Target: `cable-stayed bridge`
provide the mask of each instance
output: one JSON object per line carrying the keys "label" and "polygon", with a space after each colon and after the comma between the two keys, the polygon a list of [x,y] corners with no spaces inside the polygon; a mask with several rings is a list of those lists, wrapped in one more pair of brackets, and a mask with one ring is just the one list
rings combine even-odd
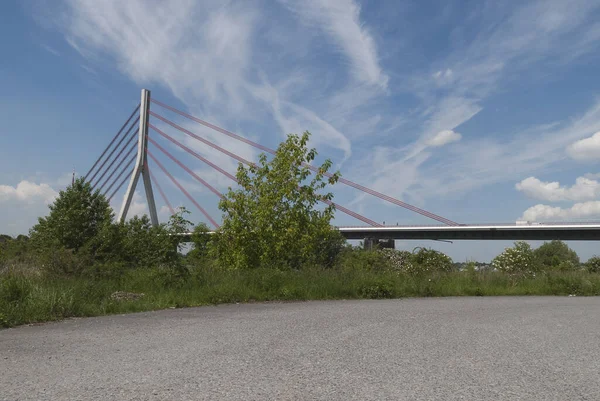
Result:
{"label": "cable-stayed bridge", "polygon": [[[166,145],[180,149],[235,183],[237,178],[155,125],[158,122],[245,165],[254,163],[216,144],[208,139],[174,122],[165,115],[170,113],[250,146],[268,154],[275,154],[275,150],[219,127],[151,97],[150,91],[143,89],[141,95],[141,100],[85,176],[92,186],[106,196],[109,201],[128,183],[118,218],[122,221],[126,219],[140,176],[143,182],[150,218],[153,224],[159,224],[153,188],[157,189],[165,205],[174,213],[173,207],[152,171],[157,167],[202,214],[214,228],[220,228],[218,223],[179,180],[167,169],[161,158],[166,157],[176,164],[192,178],[215,195],[218,200],[223,194],[167,149]],[[325,204],[334,204],[336,211],[349,215],[364,225],[352,227],[336,227],[348,239],[374,238],[379,239],[450,240],[600,240],[600,223],[553,223],[475,224],[461,224],[342,177],[338,183],[436,221],[438,225],[402,226],[386,226],[334,202],[323,200]],[[305,163],[306,167],[315,173],[319,168]],[[152,169],[148,161],[152,161]]]}

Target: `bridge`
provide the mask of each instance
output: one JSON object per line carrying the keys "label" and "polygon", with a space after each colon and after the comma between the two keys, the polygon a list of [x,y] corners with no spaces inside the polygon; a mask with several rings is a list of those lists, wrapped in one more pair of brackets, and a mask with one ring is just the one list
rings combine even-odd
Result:
{"label": "bridge", "polygon": [[[254,163],[218,145],[206,138],[186,128],[193,124],[208,128],[219,134],[238,141],[271,155],[276,154],[275,150],[217,126],[151,97],[150,90],[142,89],[140,101],[84,177],[110,201],[127,184],[118,218],[121,222],[126,219],[140,176],[143,182],[151,221],[155,226],[159,223],[154,194],[154,186],[158,190],[164,204],[174,214],[174,208],[152,171],[157,167],[167,177],[200,212],[216,230],[220,225],[161,162],[160,157],[166,157],[177,165],[193,179],[211,192],[218,198],[223,198],[223,194],[167,149],[168,146],[185,152],[230,180],[235,184],[237,180],[235,176],[176,139],[165,131],[167,127],[241,163],[250,167]],[[385,226],[340,204],[324,200],[323,203],[335,206],[336,211],[349,215],[367,225],[348,227],[336,227],[344,237],[350,240],[366,239],[443,240],[600,240],[600,223],[577,223],[471,224],[459,223],[385,194],[345,178],[339,178],[338,183],[420,215],[436,221],[438,225],[400,226]],[[303,163],[311,172],[318,172],[318,167]],[[172,119],[182,119],[186,121],[179,124]],[[325,177],[331,177],[332,173],[325,173]],[[151,171],[149,161],[154,164]],[[183,234],[184,238],[189,238],[189,234]]]}

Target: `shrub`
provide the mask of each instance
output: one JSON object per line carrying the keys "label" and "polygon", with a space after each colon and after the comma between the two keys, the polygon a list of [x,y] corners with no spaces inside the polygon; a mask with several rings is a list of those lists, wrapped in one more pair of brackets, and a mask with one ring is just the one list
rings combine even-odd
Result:
{"label": "shrub", "polygon": [[553,241],[545,243],[533,251],[536,262],[540,264],[540,267],[546,270],[560,270],[562,271],[573,270],[579,267],[580,261],[577,253],[573,250],[564,242],[557,240],[553,240]]}
{"label": "shrub", "polygon": [[365,250],[359,247],[354,247],[348,246],[341,251],[337,259],[337,266],[343,269],[354,270],[364,270],[383,271],[392,269],[390,259],[385,253],[378,250]]}
{"label": "shrub", "polygon": [[414,249],[411,260],[413,262],[407,267],[411,268],[406,273],[415,274],[425,274],[437,272],[451,272],[454,268],[453,262],[451,258],[443,253],[429,248],[423,248],[419,247]]}
{"label": "shrub", "polygon": [[360,288],[360,293],[363,298],[376,299],[386,299],[394,297],[394,283],[389,280],[383,279],[373,280],[370,284],[364,285]]}
{"label": "shrub", "polygon": [[586,270],[591,273],[600,273],[600,256],[594,256],[588,260],[585,265]]}
{"label": "shrub", "polygon": [[[301,136],[291,134],[278,148],[274,157],[269,161],[264,153],[259,156],[259,163],[245,167],[240,163],[237,174],[239,189],[230,189],[218,205],[224,214],[224,220],[216,238],[214,251],[221,265],[228,268],[289,267],[297,269],[305,265],[331,265],[341,244],[339,234],[329,226],[336,207],[330,203],[333,193],[322,193],[328,185],[333,185],[340,175],[336,173],[327,179],[325,175],[332,165],[328,159],[318,168],[318,172],[313,175],[305,163],[311,163],[317,155],[315,149],[308,150],[307,145],[310,134],[306,132]],[[315,207],[321,201],[329,204],[322,208]]]}
{"label": "shrub", "polygon": [[393,249],[386,248],[376,251],[385,257],[388,261],[389,268],[394,271],[409,273],[414,271],[413,256],[410,252],[406,251],[397,251]]}
{"label": "shrub", "polygon": [[112,210],[107,200],[98,190],[94,191],[89,183],[83,178],[79,178],[65,190],[60,192],[56,200],[49,206],[50,212],[47,217],[39,218],[38,223],[31,230],[31,239],[38,249],[48,250],[57,247],[77,251],[98,234],[102,227],[112,222],[113,216]]}
{"label": "shrub", "polygon": [[517,241],[512,248],[507,248],[499,255],[492,260],[492,266],[502,272],[510,274],[532,274],[539,270],[531,247],[528,243],[521,241]]}

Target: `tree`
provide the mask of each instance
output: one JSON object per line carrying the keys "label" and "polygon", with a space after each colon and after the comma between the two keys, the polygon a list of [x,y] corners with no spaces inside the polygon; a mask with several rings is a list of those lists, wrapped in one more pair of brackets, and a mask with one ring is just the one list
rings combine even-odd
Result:
{"label": "tree", "polygon": [[546,242],[538,248],[533,251],[534,256],[537,262],[541,264],[542,268],[546,269],[561,270],[572,270],[578,268],[580,263],[580,260],[576,252],[569,247],[566,243],[558,240],[554,240],[550,242]]}
{"label": "tree", "polygon": [[86,182],[84,178],[79,178],[70,186],[66,190],[60,191],[59,195],[53,204],[49,206],[50,212],[48,216],[38,220],[38,224],[33,227],[30,232],[32,241],[38,246],[46,248],[60,247],[76,252],[99,233],[105,225],[112,223],[113,213],[107,200],[98,190],[93,191],[90,183]]}
{"label": "tree", "polygon": [[313,162],[317,154],[315,149],[306,149],[310,134],[306,132],[301,136],[291,134],[278,148],[274,157],[269,162],[265,154],[260,155],[258,164],[245,167],[240,164],[237,173],[239,189],[230,189],[218,205],[224,214],[223,225],[217,233],[215,248],[219,262],[226,267],[235,268],[276,267],[287,267],[298,268],[306,264],[326,265],[332,263],[331,255],[343,245],[343,238],[331,228],[330,223],[336,209],[332,204],[317,209],[319,201],[330,201],[333,197],[332,193],[324,191],[327,186],[335,184],[339,177],[339,172],[326,179],[325,174],[333,164],[327,159],[312,177],[310,170],[301,164]]}
{"label": "tree", "polygon": [[210,228],[204,223],[199,223],[194,229],[191,236],[191,240],[193,247],[187,254],[188,258],[199,261],[208,256],[212,242],[211,241]]}
{"label": "tree", "polygon": [[532,274],[539,270],[539,265],[534,256],[533,251],[530,245],[523,241],[517,241],[512,248],[507,248],[499,255],[492,260],[492,266],[502,272],[519,275],[523,275]]}

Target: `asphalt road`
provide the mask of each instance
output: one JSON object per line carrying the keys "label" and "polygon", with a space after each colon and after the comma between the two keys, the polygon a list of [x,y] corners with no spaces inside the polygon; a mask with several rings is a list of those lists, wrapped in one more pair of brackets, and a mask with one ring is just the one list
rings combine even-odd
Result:
{"label": "asphalt road", "polygon": [[516,297],[512,298],[454,298],[318,302],[216,306],[74,320],[0,331],[0,399],[8,400],[446,400],[600,400],[600,298],[558,297]]}

